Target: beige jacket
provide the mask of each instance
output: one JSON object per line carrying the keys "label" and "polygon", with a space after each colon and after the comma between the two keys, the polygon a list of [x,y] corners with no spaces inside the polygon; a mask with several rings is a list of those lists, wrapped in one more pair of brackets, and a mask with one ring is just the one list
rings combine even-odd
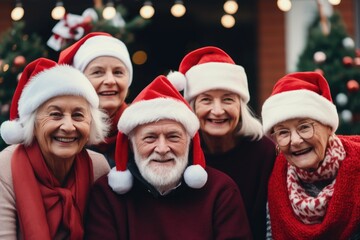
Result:
{"label": "beige jacket", "polygon": [[[14,151],[17,145],[13,145],[6,148],[0,152],[0,239],[5,240],[11,240],[22,239],[21,233],[18,227],[17,222],[17,214],[15,202],[16,201],[14,193],[13,186],[11,168],[11,158]],[[109,172],[110,168],[108,163],[103,155],[90,150],[88,150],[89,155],[92,160],[93,166],[94,181],[98,179],[101,176]],[[58,239],[62,238],[60,235]]]}

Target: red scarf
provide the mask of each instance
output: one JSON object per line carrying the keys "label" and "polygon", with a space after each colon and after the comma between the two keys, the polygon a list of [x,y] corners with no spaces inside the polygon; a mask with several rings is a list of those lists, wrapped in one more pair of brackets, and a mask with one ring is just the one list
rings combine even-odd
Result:
{"label": "red scarf", "polygon": [[358,230],[359,232],[360,222],[360,163],[359,159],[360,153],[360,136],[348,136],[350,137],[339,136],[346,152],[346,157],[343,161],[337,173],[333,194],[328,203],[327,209],[323,219],[320,223],[312,224],[305,224],[295,215],[289,199],[287,184],[287,174],[288,164],[283,154],[281,154],[277,157],[272,174],[269,181],[268,200],[272,235],[275,240],[300,239],[347,239]]}
{"label": "red scarf", "polygon": [[[301,221],[307,224],[312,224],[321,222],[326,212],[328,203],[333,194],[336,177],[339,168],[346,155],[346,153],[340,139],[334,135],[329,138],[328,146],[326,150],[325,157],[321,164],[315,171],[311,172],[304,170],[288,164],[287,181],[288,190],[290,202],[291,202],[294,212]],[[323,188],[317,196],[313,197],[307,194],[305,189],[301,185],[300,181],[311,183],[324,180],[331,180],[332,182]]]}
{"label": "red scarf", "polygon": [[96,151],[104,154],[110,156],[110,158],[114,159],[115,153],[116,141],[118,130],[117,125],[120,118],[123,112],[128,106],[125,102],[124,102],[116,113],[111,119],[111,125],[108,137],[105,140],[105,141],[97,145],[91,146],[91,149],[93,149]]}
{"label": "red scarf", "polygon": [[43,157],[37,142],[35,141],[31,146],[27,147],[21,145],[15,150],[11,160],[11,165],[15,196],[20,228],[25,239],[36,240],[40,239],[45,240],[49,240],[54,239],[59,229],[66,229],[69,233],[69,239],[74,240],[83,238],[83,219],[89,188],[93,181],[93,169],[91,160],[85,149],[76,156],[76,157],[66,183],[62,186],[48,168]]}

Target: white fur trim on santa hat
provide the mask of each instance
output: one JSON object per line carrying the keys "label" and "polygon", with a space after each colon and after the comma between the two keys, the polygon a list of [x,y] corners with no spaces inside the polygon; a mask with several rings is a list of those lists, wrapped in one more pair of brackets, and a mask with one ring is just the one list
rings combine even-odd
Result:
{"label": "white fur trim on santa hat", "polygon": [[208,177],[207,173],[204,168],[199,165],[192,165],[187,167],[184,173],[184,180],[187,185],[192,188],[198,189],[203,187],[206,184]]}
{"label": "white fur trim on santa hat", "polygon": [[186,83],[186,79],[185,75],[177,71],[171,71],[167,76],[167,78],[178,91],[180,91],[184,90]]}
{"label": "white fur trim on santa hat", "polygon": [[133,73],[133,69],[130,57],[128,50],[126,46],[123,42],[116,38],[109,36],[94,36],[85,41],[75,54],[73,60],[73,66],[83,72],[88,64],[94,59],[101,56],[108,56],[117,58],[122,61],[125,65],[129,72],[129,79],[128,86],[130,86],[132,81]]}
{"label": "white fur trim on santa hat", "polygon": [[23,116],[31,113],[37,109],[41,105],[48,100],[54,97],[64,95],[69,95],[82,96],[94,107],[99,107],[99,99],[95,90],[84,74],[78,70],[68,65],[60,65],[41,72],[32,78],[24,88],[21,94],[18,105],[18,110],[20,118]]}
{"label": "white fur trim on santa hat", "polygon": [[54,97],[64,95],[72,95],[84,97],[93,107],[97,108],[99,105],[99,99],[93,87],[83,73],[73,67],[66,65],[60,65],[43,71],[31,78],[22,91],[18,104],[18,111],[19,119],[5,122],[1,125],[1,136],[7,144],[13,144],[22,143],[25,137],[23,127],[21,124],[21,120],[35,111],[37,108],[48,100]]}
{"label": "white fur trim on santa hat", "polygon": [[334,133],[338,127],[339,121],[337,110],[335,105],[327,99],[320,95],[312,91],[306,90],[294,90],[276,94],[268,98],[264,103],[262,109],[262,114],[263,128],[266,135],[270,137],[271,130],[276,124],[290,119],[299,118],[308,118],[316,120],[325,125],[331,126]]}
{"label": "white fur trim on santa hat", "polygon": [[196,96],[206,91],[210,90],[219,89],[226,90],[237,93],[244,101],[246,104],[250,99],[248,87],[247,77],[243,67],[238,65],[228,63],[216,62],[207,63],[196,65],[189,69],[185,74],[187,79],[187,83],[184,91],[184,95],[185,99],[189,102],[193,100]]}
{"label": "white fur trim on santa hat", "polygon": [[132,187],[133,185],[133,177],[129,170],[123,171],[118,171],[117,172],[116,167],[113,167],[108,174],[108,183],[112,190],[118,194],[124,194],[128,192]]}
{"label": "white fur trim on santa hat", "polygon": [[169,119],[174,120],[181,123],[185,128],[190,136],[193,137],[199,128],[200,124],[198,118],[184,102],[171,98],[155,98],[150,100],[144,100],[133,103],[124,111],[118,123],[118,129],[122,132],[127,135],[136,127],[143,124],[154,122],[164,119]]}

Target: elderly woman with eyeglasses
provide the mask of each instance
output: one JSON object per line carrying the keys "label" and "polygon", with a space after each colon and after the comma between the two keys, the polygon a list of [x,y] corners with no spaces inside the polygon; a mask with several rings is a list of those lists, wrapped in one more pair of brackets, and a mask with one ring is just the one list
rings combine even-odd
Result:
{"label": "elderly woman with eyeglasses", "polygon": [[268,187],[268,226],[267,239],[358,239],[360,233],[360,136],[337,136],[335,132],[339,124],[337,110],[332,101],[331,94],[327,81],[323,76],[315,72],[298,72],[286,75],[275,84],[272,94],[265,102],[262,108],[263,128],[267,136],[271,137],[277,146],[278,154]]}

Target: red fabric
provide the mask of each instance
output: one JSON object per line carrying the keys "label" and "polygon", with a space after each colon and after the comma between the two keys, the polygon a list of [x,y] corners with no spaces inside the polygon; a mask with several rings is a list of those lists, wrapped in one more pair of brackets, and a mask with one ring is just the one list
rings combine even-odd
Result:
{"label": "red fabric", "polygon": [[107,176],[101,177],[94,185],[91,191],[87,216],[86,233],[85,239],[89,240],[110,239],[147,240],[157,240],[161,239],[172,240],[176,239],[187,240],[222,240],[227,239],[248,240],[252,239],[244,206],[238,188],[228,176],[214,169],[206,168],[209,178],[205,186],[200,189],[192,189],[183,184],[168,195],[155,197],[135,178],[134,187],[126,194],[118,195],[109,188]]}
{"label": "red fabric", "polygon": [[92,146],[94,150],[95,150],[110,157],[111,159],[115,159],[115,150],[117,135],[118,131],[117,124],[123,112],[128,106],[125,102],[124,102],[111,120],[110,132],[108,137],[105,138],[105,141],[99,144]]}
{"label": "red fabric", "polygon": [[60,52],[59,58],[58,61],[59,64],[67,64],[72,65],[74,56],[78,50],[82,45],[85,41],[94,36],[111,36],[110,34],[101,32],[91,32],[85,36],[69,47]]}
{"label": "red fabric", "polygon": [[308,90],[318,94],[322,96],[331,102],[332,100],[330,89],[328,83],[324,77],[320,74],[316,72],[298,72],[296,73],[292,73],[285,76],[278,80],[274,86],[271,96],[280,93],[289,91],[302,90]]}
{"label": "red fabric", "polygon": [[22,73],[19,81],[13,96],[10,111],[10,120],[13,120],[19,117],[18,112],[18,103],[23,90],[25,86],[30,80],[33,77],[39,73],[56,65],[56,62],[53,61],[45,58],[38,58],[32,62],[27,65]]}
{"label": "red fabric", "polygon": [[232,64],[236,64],[235,63],[231,57],[226,53],[222,50],[216,47],[211,46],[207,47],[200,48],[186,55],[181,62],[179,67],[179,71],[184,74],[191,68],[196,65],[212,62],[220,62]]}
{"label": "red fabric", "polygon": [[54,239],[59,230],[66,229],[69,233],[69,239],[82,239],[83,235],[83,219],[89,188],[93,181],[93,174],[92,162],[85,149],[76,156],[76,157],[66,182],[62,187],[61,185],[48,168],[43,158],[37,142],[34,142],[31,146],[27,147],[20,145],[15,151],[12,157],[11,164],[16,204],[19,220],[20,228],[25,239],[36,240],[40,239],[44,240],[49,239]]}
{"label": "red fabric", "polygon": [[350,236],[359,230],[360,216],[360,163],[359,159],[360,153],[360,136],[339,136],[344,146],[347,155],[339,169],[334,188],[334,192],[332,197],[329,202],[327,211],[322,222],[317,224],[305,224],[296,217],[291,206],[288,194],[286,178],[287,174],[287,162],[284,156],[281,154],[277,157],[273,171],[269,181],[268,192],[268,200],[272,234],[273,238],[278,240],[299,239],[325,239],[323,240],[332,239],[349,239]]}

